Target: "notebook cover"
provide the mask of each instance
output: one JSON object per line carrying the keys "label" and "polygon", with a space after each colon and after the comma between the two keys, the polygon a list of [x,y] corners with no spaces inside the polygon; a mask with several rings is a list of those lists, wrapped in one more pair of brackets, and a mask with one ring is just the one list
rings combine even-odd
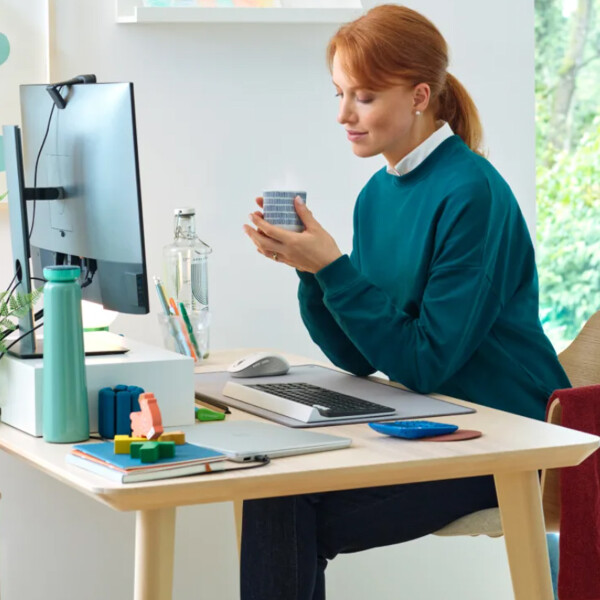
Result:
{"label": "notebook cover", "polygon": [[192,444],[186,443],[176,446],[175,458],[162,458],[154,463],[143,463],[127,454],[114,454],[114,442],[99,442],[95,443],[80,444],[73,446],[73,454],[86,458],[88,457],[97,462],[100,461],[129,472],[141,470],[156,470],[188,464],[196,464],[222,460],[226,458],[222,453],[206,448]]}
{"label": "notebook cover", "polygon": [[72,453],[67,455],[66,462],[74,465],[114,481],[121,483],[131,483],[187,476],[220,471],[225,469],[225,461],[212,462],[208,463],[187,463],[156,469],[139,469],[128,471],[120,469],[98,459],[84,458],[83,453]]}

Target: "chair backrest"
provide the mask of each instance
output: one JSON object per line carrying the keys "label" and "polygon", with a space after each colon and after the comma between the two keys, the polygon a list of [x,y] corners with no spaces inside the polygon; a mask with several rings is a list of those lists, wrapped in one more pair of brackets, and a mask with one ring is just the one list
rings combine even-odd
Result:
{"label": "chair backrest", "polygon": [[559,359],[573,387],[587,386],[600,383],[600,310],[592,315],[574,340],[564,351],[559,354]]}
{"label": "chair backrest", "polygon": [[[600,310],[587,321],[582,329],[570,345],[559,354],[559,360],[565,371],[573,387],[587,386],[600,383]],[[559,469],[545,470],[542,476],[542,495],[547,531],[558,531],[560,522],[560,500]],[[559,400],[555,400],[549,409],[547,421],[556,424],[561,424],[561,408]]]}

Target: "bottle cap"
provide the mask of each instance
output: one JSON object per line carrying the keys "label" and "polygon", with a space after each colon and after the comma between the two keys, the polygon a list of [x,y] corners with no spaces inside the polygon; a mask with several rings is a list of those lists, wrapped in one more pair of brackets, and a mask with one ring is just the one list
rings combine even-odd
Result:
{"label": "bottle cap", "polygon": [[56,265],[43,268],[43,274],[46,280],[51,281],[73,281],[79,278],[81,270],[78,266],[68,265]]}
{"label": "bottle cap", "polygon": [[195,208],[189,207],[185,208],[176,208],[174,211],[174,215],[177,216],[190,216],[195,215]]}

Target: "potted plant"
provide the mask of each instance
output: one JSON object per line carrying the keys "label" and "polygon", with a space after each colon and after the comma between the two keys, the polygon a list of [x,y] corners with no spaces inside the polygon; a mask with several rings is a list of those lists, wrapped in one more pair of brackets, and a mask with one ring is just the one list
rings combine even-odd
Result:
{"label": "potted plant", "polygon": [[25,315],[37,301],[41,297],[42,289],[36,289],[29,293],[13,293],[8,290],[0,293],[0,359],[7,349],[7,345],[4,339],[7,331],[13,331],[18,327],[17,320]]}

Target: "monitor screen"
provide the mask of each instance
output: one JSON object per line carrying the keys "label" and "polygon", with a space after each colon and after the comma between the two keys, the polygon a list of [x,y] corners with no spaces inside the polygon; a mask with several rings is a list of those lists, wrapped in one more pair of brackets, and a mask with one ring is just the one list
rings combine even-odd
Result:
{"label": "monitor screen", "polygon": [[[63,92],[68,105],[63,109],[55,109],[49,127],[48,123],[53,103],[45,85],[23,85],[20,89],[21,104],[24,183],[27,188],[62,188],[64,197],[58,200],[27,200],[27,209],[30,250],[33,275],[41,278],[43,267],[55,264],[78,264],[82,271],[82,295],[84,299],[100,303],[104,308],[128,314],[147,314],[149,307],[133,92],[133,83],[94,83],[67,87]],[[49,134],[38,157],[47,129]]]}

